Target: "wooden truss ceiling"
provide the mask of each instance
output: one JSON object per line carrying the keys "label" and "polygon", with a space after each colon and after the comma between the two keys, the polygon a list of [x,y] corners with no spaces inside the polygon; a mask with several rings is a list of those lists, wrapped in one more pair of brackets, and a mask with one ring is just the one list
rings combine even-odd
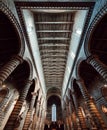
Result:
{"label": "wooden truss ceiling", "polygon": [[37,35],[39,47],[42,63],[44,74],[45,79],[46,87],[56,87],[61,88],[63,82],[66,65],[69,48],[72,31],[74,19],[74,12],[65,12],[61,13],[55,12],[35,12],[34,14],[34,18]]}

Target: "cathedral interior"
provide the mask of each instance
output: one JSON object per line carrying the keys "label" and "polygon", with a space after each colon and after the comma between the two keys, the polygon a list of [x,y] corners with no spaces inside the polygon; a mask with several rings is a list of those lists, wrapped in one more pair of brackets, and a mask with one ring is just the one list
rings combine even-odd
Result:
{"label": "cathedral interior", "polygon": [[107,130],[107,0],[0,0],[0,130]]}

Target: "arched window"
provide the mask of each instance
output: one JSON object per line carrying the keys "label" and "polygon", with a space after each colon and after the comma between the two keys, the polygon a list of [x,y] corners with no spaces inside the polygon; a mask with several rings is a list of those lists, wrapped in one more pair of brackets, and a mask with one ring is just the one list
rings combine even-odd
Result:
{"label": "arched window", "polygon": [[52,121],[54,121],[55,123],[56,119],[56,105],[54,103],[52,106]]}

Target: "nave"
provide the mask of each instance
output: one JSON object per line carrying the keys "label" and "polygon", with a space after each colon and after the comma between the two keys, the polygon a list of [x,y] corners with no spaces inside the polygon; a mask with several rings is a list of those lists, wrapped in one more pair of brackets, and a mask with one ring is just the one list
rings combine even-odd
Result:
{"label": "nave", "polygon": [[107,130],[107,55],[107,0],[31,0],[0,0],[0,130]]}

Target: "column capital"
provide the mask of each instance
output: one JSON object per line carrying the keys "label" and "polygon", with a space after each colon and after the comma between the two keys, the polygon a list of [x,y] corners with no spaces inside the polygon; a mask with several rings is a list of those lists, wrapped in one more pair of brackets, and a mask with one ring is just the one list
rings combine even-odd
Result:
{"label": "column capital", "polygon": [[92,60],[95,59],[99,59],[97,55],[90,55],[86,60],[87,64],[88,63]]}
{"label": "column capital", "polygon": [[17,60],[21,62],[19,63],[23,63],[24,60],[23,59],[20,55],[15,55],[11,57],[13,58],[11,59],[17,59]]}
{"label": "column capital", "polygon": [[40,105],[41,104],[41,100],[39,100],[36,102]]}
{"label": "column capital", "polygon": [[79,84],[80,83],[84,83],[84,80],[82,79],[76,79],[76,83]]}

